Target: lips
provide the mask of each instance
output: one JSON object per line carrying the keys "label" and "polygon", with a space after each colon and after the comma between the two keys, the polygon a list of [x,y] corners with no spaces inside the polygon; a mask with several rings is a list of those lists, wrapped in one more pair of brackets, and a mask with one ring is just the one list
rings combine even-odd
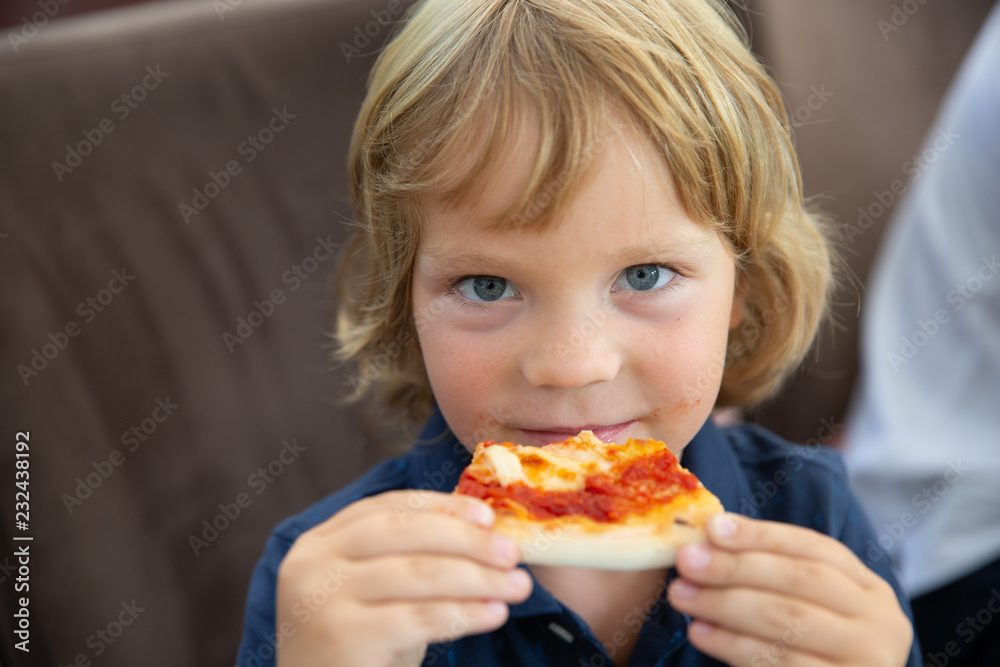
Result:
{"label": "lips", "polygon": [[624,432],[639,420],[633,420],[627,422],[611,425],[590,424],[577,427],[553,427],[549,430],[539,430],[517,429],[522,444],[537,446],[542,446],[555,442],[560,442],[578,434],[582,430],[591,430],[595,436],[604,442],[620,442],[620,438]]}

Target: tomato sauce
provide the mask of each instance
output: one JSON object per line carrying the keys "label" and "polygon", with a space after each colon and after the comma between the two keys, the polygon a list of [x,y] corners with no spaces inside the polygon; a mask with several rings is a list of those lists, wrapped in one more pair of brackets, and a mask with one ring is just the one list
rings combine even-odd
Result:
{"label": "tomato sauce", "polygon": [[697,488],[698,482],[693,474],[679,469],[674,455],[666,449],[624,465],[617,473],[597,473],[586,476],[583,489],[571,491],[544,491],[519,483],[503,487],[494,481],[485,483],[464,472],[457,487],[460,493],[485,500],[495,507],[508,506],[508,498],[525,507],[532,518],[549,519],[567,515],[585,516],[597,522],[612,522],[640,508],[644,510],[653,502],[665,502],[684,492]]}

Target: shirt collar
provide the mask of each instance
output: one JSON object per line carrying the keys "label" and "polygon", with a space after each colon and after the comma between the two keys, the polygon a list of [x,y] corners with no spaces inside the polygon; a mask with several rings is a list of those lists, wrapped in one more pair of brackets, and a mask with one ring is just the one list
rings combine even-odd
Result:
{"label": "shirt collar", "polygon": [[[707,489],[717,496],[728,511],[737,511],[740,498],[750,497],[751,489],[737,457],[722,431],[709,418],[682,452],[681,463],[699,478]],[[453,434],[439,409],[435,406],[434,411],[423,428],[411,453],[412,463],[408,468],[407,488],[424,489],[449,493],[455,489],[462,471],[471,461],[472,455]],[[564,609],[555,597],[541,586],[532,574],[534,586],[531,595],[523,602],[510,606],[510,616],[514,618],[553,613],[563,613]],[[660,614],[673,610],[665,603],[661,608]]]}
{"label": "shirt collar", "polygon": [[680,463],[696,476],[708,490],[717,496],[727,511],[737,512],[742,498],[750,497],[752,492],[749,481],[735,452],[724,432],[709,418],[692,440],[683,450]]}
{"label": "shirt collar", "polygon": [[415,445],[410,452],[411,462],[408,468],[407,487],[413,489],[424,489],[448,493],[452,492],[456,487],[462,471],[472,461],[472,455],[453,434],[439,409],[435,406],[434,410],[421,432]]}

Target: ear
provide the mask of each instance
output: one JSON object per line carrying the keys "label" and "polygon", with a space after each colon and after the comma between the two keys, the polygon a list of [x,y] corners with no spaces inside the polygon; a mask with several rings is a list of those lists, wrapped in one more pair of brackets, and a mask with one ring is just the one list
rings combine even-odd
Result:
{"label": "ear", "polygon": [[[745,302],[744,297],[746,285],[746,278],[744,273],[741,269],[741,263],[734,258],[733,295],[730,317],[729,327],[730,331],[734,329],[742,323],[745,313]],[[734,253],[730,247],[730,254]]]}
{"label": "ear", "polygon": [[737,290],[734,294],[730,318],[729,328],[731,330],[735,328],[742,322],[744,315],[744,302],[742,294],[740,290]]}

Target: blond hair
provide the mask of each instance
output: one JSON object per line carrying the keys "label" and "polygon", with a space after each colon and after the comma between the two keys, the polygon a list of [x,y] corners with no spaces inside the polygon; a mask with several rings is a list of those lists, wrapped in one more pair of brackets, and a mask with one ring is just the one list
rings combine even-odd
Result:
{"label": "blond hair", "polygon": [[452,204],[472,197],[497,150],[518,131],[526,102],[538,110],[540,142],[528,185],[507,210],[489,222],[493,226],[546,226],[572,199],[596,164],[597,149],[612,109],[623,114],[655,145],[674,177],[691,219],[717,230],[736,258],[738,294],[744,299],[744,323],[732,330],[717,405],[750,405],[771,395],[808,352],[825,312],[832,281],[832,253],[822,219],[806,208],[787,115],[778,89],[749,50],[744,29],[721,0],[424,0],[408,9],[401,29],[386,45],[370,73],[367,92],[354,127],[349,156],[350,191],[359,222],[341,267],[336,358],[359,364],[352,401],[378,384],[383,401],[418,421],[427,415],[434,401],[414,328],[416,319],[429,314],[410,312],[410,279],[427,198],[433,194]]}

